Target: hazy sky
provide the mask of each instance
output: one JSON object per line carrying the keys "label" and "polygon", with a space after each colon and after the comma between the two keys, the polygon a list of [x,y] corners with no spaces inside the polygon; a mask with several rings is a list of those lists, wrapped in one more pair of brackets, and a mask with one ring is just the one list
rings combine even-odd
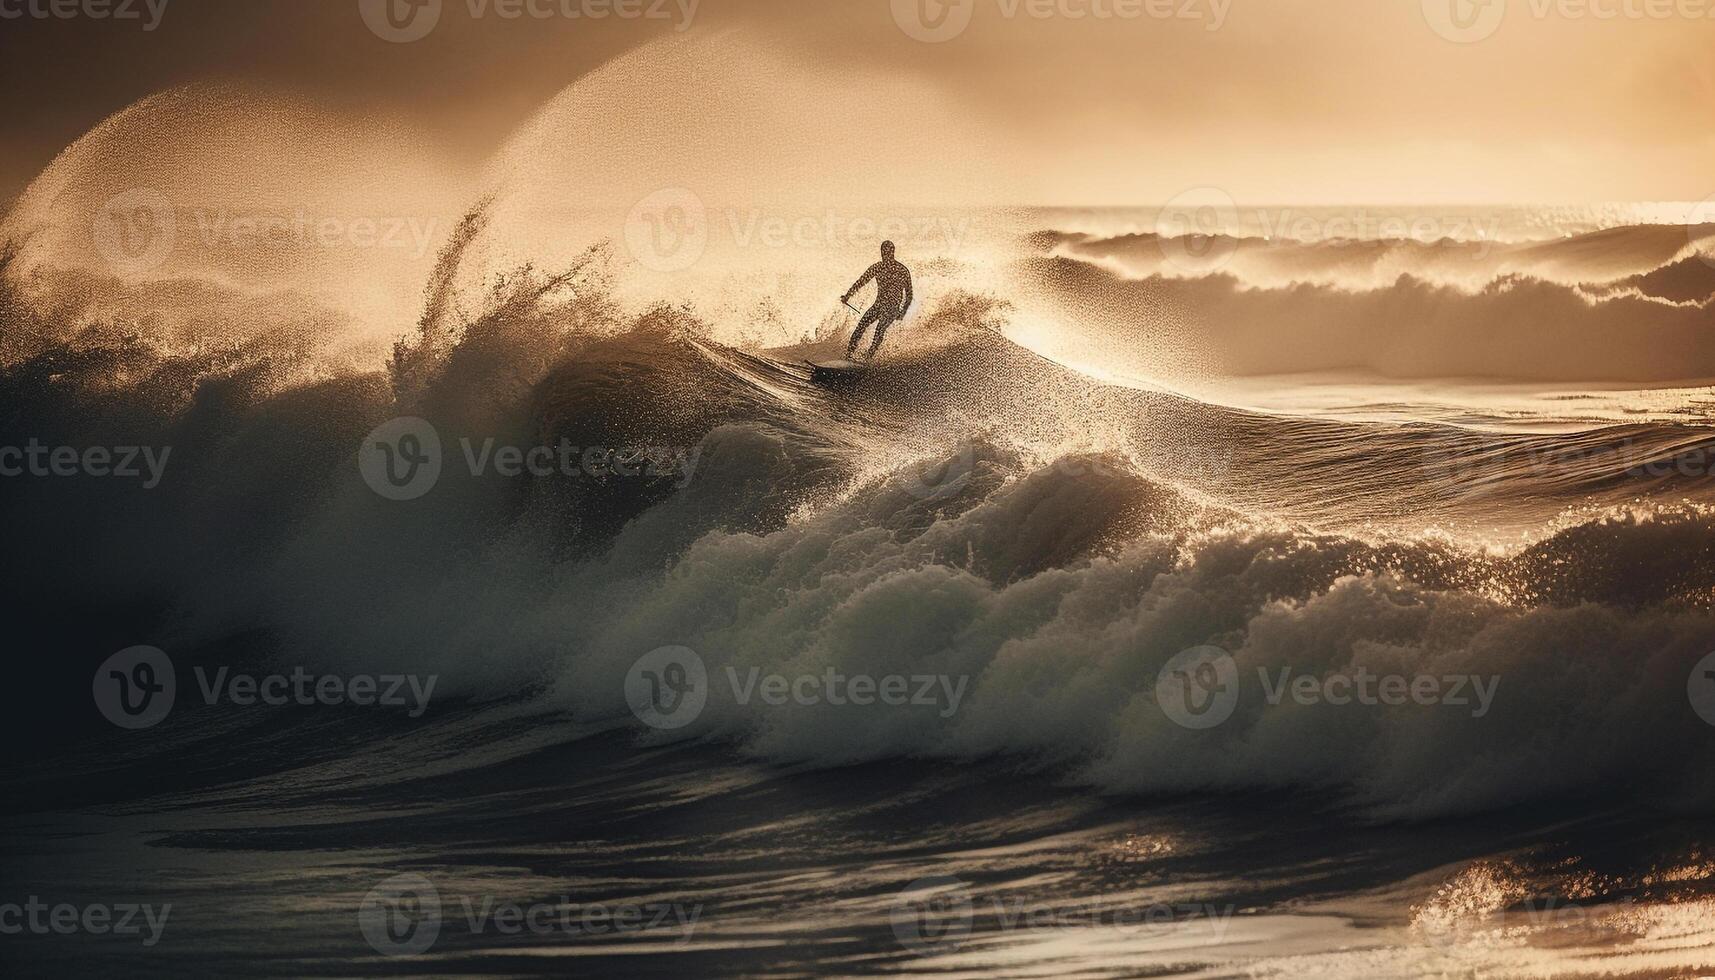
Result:
{"label": "hazy sky", "polygon": [[[1196,185],[1219,185],[1242,199],[1299,202],[1701,200],[1715,193],[1715,0],[1489,0],[1460,22],[1446,12],[1471,0],[942,0],[700,0],[687,29],[706,32],[737,24],[778,39],[831,73],[898,72],[956,98],[975,127],[1007,132],[1017,158],[996,163],[1034,174],[1055,203],[1152,203]],[[472,15],[472,6],[510,0],[447,0],[436,28],[421,41],[389,44],[365,26],[357,0],[170,0],[151,32],[135,21],[17,17],[1,19],[0,197],[11,197],[60,150],[102,118],[152,92],[188,81],[233,78],[286,86],[333,107],[401,112],[442,139],[446,152],[479,161],[552,94],[610,57],[686,25],[687,0],[665,0],[656,19],[564,17],[556,11],[601,8],[613,0],[533,0],[546,18]],[[7,15],[51,0],[0,0]],[[934,44],[918,37],[961,26],[951,38]]]}

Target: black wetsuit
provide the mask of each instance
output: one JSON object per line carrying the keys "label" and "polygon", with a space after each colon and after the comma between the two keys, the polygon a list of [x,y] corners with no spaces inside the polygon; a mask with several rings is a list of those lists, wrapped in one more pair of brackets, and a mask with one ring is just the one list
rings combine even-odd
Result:
{"label": "black wetsuit", "polygon": [[872,280],[877,284],[876,300],[860,319],[848,347],[847,358],[853,357],[865,331],[873,325],[875,332],[867,357],[873,357],[883,341],[886,330],[908,310],[913,300],[913,287],[911,274],[906,266],[895,259],[886,258],[869,267],[846,294],[848,298]]}

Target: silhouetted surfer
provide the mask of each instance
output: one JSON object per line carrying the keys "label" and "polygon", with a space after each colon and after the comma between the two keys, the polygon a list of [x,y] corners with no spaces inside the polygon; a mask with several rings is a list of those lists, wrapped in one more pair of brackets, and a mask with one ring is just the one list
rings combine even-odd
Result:
{"label": "silhouetted surfer", "polygon": [[895,247],[893,242],[885,241],[880,245],[882,259],[868,268],[842,298],[842,303],[849,303],[850,297],[872,280],[876,283],[877,291],[874,303],[861,317],[848,346],[847,359],[852,361],[865,330],[873,325],[875,333],[865,360],[872,359],[882,343],[887,328],[904,316],[913,301],[912,277],[908,268],[895,259]]}

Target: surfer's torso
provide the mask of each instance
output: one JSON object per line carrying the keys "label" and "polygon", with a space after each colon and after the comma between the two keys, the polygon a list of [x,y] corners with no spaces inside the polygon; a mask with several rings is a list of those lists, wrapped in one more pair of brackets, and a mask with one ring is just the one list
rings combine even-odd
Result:
{"label": "surfer's torso", "polygon": [[854,291],[872,280],[876,283],[877,291],[874,307],[898,311],[902,310],[905,297],[909,293],[911,280],[910,273],[906,266],[895,259],[883,259],[869,267],[854,287]]}

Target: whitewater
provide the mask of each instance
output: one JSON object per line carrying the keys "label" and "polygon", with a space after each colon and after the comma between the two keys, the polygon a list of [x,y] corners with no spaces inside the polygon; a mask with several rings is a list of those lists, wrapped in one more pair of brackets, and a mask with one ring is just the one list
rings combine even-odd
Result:
{"label": "whitewater", "polygon": [[[19,626],[14,678],[37,702],[16,724],[42,751],[14,761],[4,839],[30,886],[93,895],[149,887],[206,941],[157,950],[147,969],[374,975],[396,969],[352,923],[366,890],[401,869],[433,877],[448,908],[475,894],[696,908],[696,925],[566,944],[451,923],[425,973],[548,973],[570,956],[646,974],[793,975],[832,961],[851,973],[1053,975],[1123,976],[1675,975],[1709,966],[1715,728],[1687,692],[1715,645],[1715,499],[1711,486],[1715,231],[1693,206],[1429,212],[1259,209],[1200,199],[1183,213],[1220,227],[1164,228],[1161,209],[812,204],[711,148],[670,83],[657,97],[715,187],[589,161],[632,151],[649,133],[588,131],[593,112],[663,58],[741,75],[722,90],[761,90],[798,70],[746,40],[674,40],[624,57],[548,105],[489,161],[475,191],[399,209],[437,217],[434,254],[312,255],[290,238],[238,253],[196,234],[191,208],[223,199],[271,215],[245,173],[188,172],[166,149],[122,173],[115,156],[153,132],[235,118],[253,95],[181,89],[125,110],[66,152],[7,213],[0,349],[0,445],[172,447],[154,489],[108,480],[7,480],[5,611]],[[90,670],[133,643],[164,649],[180,671],[434,676],[434,703],[420,718],[184,704],[146,740],[87,726]],[[666,648],[692,650],[712,677],[937,677],[960,692],[854,713],[849,705],[716,695],[682,728],[641,725],[625,685],[638,658]],[[859,387],[814,385],[804,360],[842,349],[850,321],[834,301],[892,221],[922,298]],[[1341,710],[1268,695],[1270,677],[1476,678],[1482,713],[1408,699]],[[88,231],[113,193],[154,186],[180,234],[161,262],[114,266]],[[1176,722],[1160,691],[1178,657],[1219,650],[1243,680],[1230,719],[1204,730]],[[364,446],[403,419],[444,446],[438,481],[419,498],[389,499],[362,469]],[[953,943],[899,944],[900,889],[927,880],[924,893],[969,913]],[[462,464],[468,447],[597,447],[600,465],[513,469]],[[281,98],[245,123],[276,135],[314,130],[310,110]],[[1019,926],[1020,904],[1081,937]],[[689,264],[660,235],[703,232]],[[593,175],[573,201],[548,173]],[[51,969],[71,947],[36,946],[30,962]],[[99,860],[118,853],[134,868],[117,885]],[[731,126],[791,126],[760,109]],[[332,181],[322,210],[355,215]],[[655,452],[678,466],[616,469]]]}

